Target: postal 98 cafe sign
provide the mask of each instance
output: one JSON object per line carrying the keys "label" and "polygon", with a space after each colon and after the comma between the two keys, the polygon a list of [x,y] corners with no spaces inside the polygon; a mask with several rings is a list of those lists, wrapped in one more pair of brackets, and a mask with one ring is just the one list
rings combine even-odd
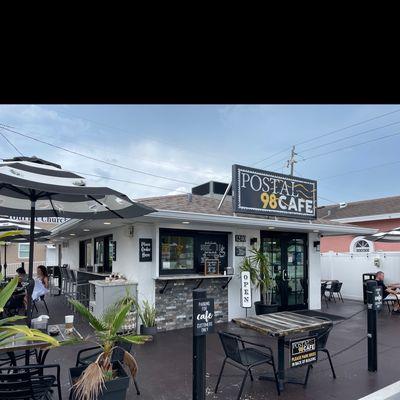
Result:
{"label": "postal 98 cafe sign", "polygon": [[233,197],[233,207],[235,212],[261,214],[275,216],[280,216],[311,219],[316,218],[317,196],[317,182],[313,180],[270,172],[238,165],[233,165],[232,179]]}

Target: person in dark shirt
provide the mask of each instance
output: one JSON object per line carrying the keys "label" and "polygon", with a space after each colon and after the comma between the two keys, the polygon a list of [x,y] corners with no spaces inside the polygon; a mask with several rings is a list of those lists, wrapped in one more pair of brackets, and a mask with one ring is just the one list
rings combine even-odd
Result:
{"label": "person in dark shirt", "polygon": [[384,272],[379,270],[376,274],[375,278],[379,287],[382,287],[382,291],[383,297],[384,298],[391,294],[397,296],[398,300],[394,305],[392,312],[394,314],[400,314],[400,312],[399,297],[397,292],[396,289],[399,285],[394,285],[386,286],[384,283]]}

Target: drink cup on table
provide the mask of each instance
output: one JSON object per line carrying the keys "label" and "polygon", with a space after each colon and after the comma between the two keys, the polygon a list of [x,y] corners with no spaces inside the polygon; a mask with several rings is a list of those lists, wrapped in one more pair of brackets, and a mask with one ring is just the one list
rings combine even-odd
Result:
{"label": "drink cup on table", "polygon": [[71,332],[73,331],[73,327],[74,315],[66,315],[65,318],[65,328],[67,332]]}

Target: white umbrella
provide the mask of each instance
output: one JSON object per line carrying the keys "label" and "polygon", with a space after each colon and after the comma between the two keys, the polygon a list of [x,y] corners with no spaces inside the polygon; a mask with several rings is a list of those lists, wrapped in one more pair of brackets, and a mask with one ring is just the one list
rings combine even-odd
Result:
{"label": "white umbrella", "polygon": [[[125,195],[107,187],[88,187],[84,178],[74,173],[62,170],[60,165],[34,157],[16,157],[12,159],[4,159],[0,166],[0,214],[21,217],[30,217],[29,278],[32,278],[33,270],[34,246],[34,227],[35,217],[57,217],[85,219],[132,218],[148,214],[156,210],[139,203],[134,202]],[[28,311],[30,304],[31,299],[28,299]]]}
{"label": "white umbrella", "polygon": [[372,235],[366,236],[364,238],[371,241],[388,242],[400,242],[400,227],[389,231],[383,232],[379,232]]}

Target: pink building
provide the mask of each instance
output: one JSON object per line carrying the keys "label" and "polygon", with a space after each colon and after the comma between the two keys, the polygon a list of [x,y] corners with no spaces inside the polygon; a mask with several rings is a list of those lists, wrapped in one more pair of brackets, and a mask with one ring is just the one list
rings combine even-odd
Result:
{"label": "pink building", "polygon": [[[367,228],[374,228],[380,231],[386,231],[400,227],[400,196],[395,196],[383,198],[346,203],[341,203],[336,205],[319,207],[318,212],[318,218],[355,225]],[[337,236],[333,237],[321,237],[320,253],[325,253],[331,251],[339,253],[356,253],[376,251],[393,252],[400,252],[400,243],[385,243],[368,241],[359,236]]]}

